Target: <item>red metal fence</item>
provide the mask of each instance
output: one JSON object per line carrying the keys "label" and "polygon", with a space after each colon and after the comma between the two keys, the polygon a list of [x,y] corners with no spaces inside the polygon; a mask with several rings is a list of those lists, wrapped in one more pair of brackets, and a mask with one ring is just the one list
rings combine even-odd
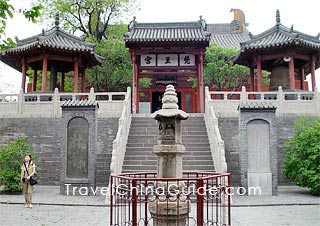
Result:
{"label": "red metal fence", "polygon": [[[161,214],[168,226],[175,225],[182,225],[177,223],[172,223],[172,217],[176,216],[178,221],[179,211],[181,211],[181,206],[187,207],[186,215],[183,217],[184,225],[193,226],[231,226],[229,186],[230,184],[230,173],[198,172],[187,172],[183,174],[183,178],[156,178],[157,174],[152,172],[145,172],[141,173],[125,174],[111,176],[111,182],[112,186],[110,194],[110,226],[153,226],[155,220],[154,215],[151,215],[150,210],[152,207],[156,214]],[[167,208],[161,209],[157,207],[159,203],[164,204]]]}

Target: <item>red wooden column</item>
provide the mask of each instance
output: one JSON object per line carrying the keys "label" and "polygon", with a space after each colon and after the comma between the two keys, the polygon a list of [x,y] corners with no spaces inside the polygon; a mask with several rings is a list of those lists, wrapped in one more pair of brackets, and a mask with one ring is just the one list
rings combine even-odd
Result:
{"label": "red wooden column", "polygon": [[262,68],[261,59],[259,56],[257,59],[257,91],[260,92],[262,91]]}
{"label": "red wooden column", "polygon": [[203,75],[203,59],[204,55],[203,51],[201,51],[199,56],[198,79],[198,84],[199,90],[198,88],[199,102],[199,113],[204,113],[205,109],[204,96],[204,92]]}
{"label": "red wooden column", "polygon": [[250,91],[253,92],[254,92],[255,85],[254,82],[254,68],[252,65],[250,68]]}
{"label": "red wooden column", "polygon": [[290,88],[291,90],[295,89],[295,80],[294,65],[294,58],[291,54],[290,58],[291,58],[289,62],[289,74]]}
{"label": "red wooden column", "polygon": [[47,55],[44,55],[43,58],[42,76],[42,82],[41,91],[44,91],[42,92],[46,91],[47,77],[47,71],[48,63],[48,59]]}
{"label": "red wooden column", "polygon": [[132,111],[133,113],[137,113],[138,111],[138,100],[139,102],[138,95],[138,70],[136,61],[136,57],[137,57],[135,52],[134,50],[132,54],[133,70],[133,76],[132,99]]}
{"label": "red wooden column", "polygon": [[61,74],[61,90],[59,91],[64,92],[65,80],[65,74],[63,71]]}
{"label": "red wooden column", "polygon": [[38,69],[34,68],[33,75],[32,87],[32,91],[36,91],[37,79],[37,70]]}
{"label": "red wooden column", "polygon": [[305,76],[304,69],[302,66],[299,71],[300,73],[300,89],[303,90],[304,90],[304,84]]}
{"label": "red wooden column", "polygon": [[85,75],[85,68],[82,68],[82,71],[81,76],[82,74],[81,81],[81,92],[84,93],[85,91],[85,84],[86,80]]}
{"label": "red wooden column", "polygon": [[315,57],[312,57],[311,61],[310,62],[310,71],[311,75],[312,89],[313,93],[315,90],[316,85],[315,74]]}
{"label": "red wooden column", "polygon": [[25,58],[22,58],[21,62],[22,68],[22,77],[21,88],[23,91],[23,93],[25,93],[26,77],[26,73],[27,67],[26,63]]}
{"label": "red wooden column", "polygon": [[75,58],[74,63],[74,83],[73,92],[76,93],[78,92],[78,85],[79,75],[79,71],[78,58]]}

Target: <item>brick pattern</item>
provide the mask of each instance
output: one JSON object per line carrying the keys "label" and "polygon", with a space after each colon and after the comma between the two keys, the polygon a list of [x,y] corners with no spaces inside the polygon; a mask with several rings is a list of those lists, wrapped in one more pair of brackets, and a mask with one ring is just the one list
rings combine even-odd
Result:
{"label": "brick pattern", "polygon": [[[40,179],[39,184],[48,185],[60,185],[60,179],[61,159],[60,155],[62,150],[66,150],[66,145],[63,140],[65,139],[66,133],[63,128],[64,123],[62,118],[55,119],[53,118],[2,118],[0,121],[0,146],[21,137],[28,137],[31,149],[37,154],[36,164]],[[97,124],[96,165],[96,186],[107,186],[110,173],[109,167],[111,159],[112,146],[112,142],[116,135],[117,129],[118,118],[98,118]]]}

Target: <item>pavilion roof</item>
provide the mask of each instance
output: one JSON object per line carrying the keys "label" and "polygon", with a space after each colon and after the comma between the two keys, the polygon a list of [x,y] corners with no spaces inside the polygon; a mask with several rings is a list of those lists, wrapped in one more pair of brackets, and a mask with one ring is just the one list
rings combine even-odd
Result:
{"label": "pavilion roof", "polygon": [[269,29],[255,36],[251,35],[251,39],[245,42],[241,43],[241,48],[242,52],[246,50],[258,50],[271,48],[291,45],[302,46],[312,49],[316,50],[320,50],[320,39],[319,34],[316,36],[312,36],[298,31],[293,29],[293,26],[289,28],[281,24],[280,19],[280,13],[277,9],[276,16],[276,25]]}
{"label": "pavilion roof", "polygon": [[294,30],[293,27],[289,28],[280,23],[266,31],[256,36],[252,36],[250,40],[241,43],[241,50],[246,50],[265,49],[274,47],[278,47],[290,45],[302,45],[309,48],[314,49],[320,49],[320,40],[318,36],[311,36],[301,32]]}
{"label": "pavilion roof", "polygon": [[40,34],[21,40],[17,40],[17,46],[13,48],[6,49],[5,54],[18,54],[30,51],[30,50],[37,49],[48,48],[58,50],[65,50],[71,52],[86,52],[93,53],[94,47],[95,45],[84,41],[84,38],[77,37],[62,30],[59,26],[56,26],[47,31],[44,31]]}
{"label": "pavilion roof", "polygon": [[12,47],[8,48],[4,51],[0,52],[0,60],[17,70],[21,72],[21,57],[25,56],[29,57],[42,52],[44,50],[50,53],[52,52],[53,54],[67,56],[81,56],[85,63],[86,67],[90,67],[102,64],[103,57],[100,56],[94,53],[94,49],[95,45],[91,43],[85,42],[85,37],[78,37],[68,33],[63,30],[59,27],[59,19],[60,18],[56,17],[56,22],[54,27],[49,30],[45,31],[43,29],[42,33],[21,40],[17,39],[16,42],[17,42],[16,47]]}
{"label": "pavilion roof", "polygon": [[219,23],[217,24],[208,24],[207,27],[209,33],[210,31],[211,35],[211,41],[221,47],[226,48],[240,49],[241,47],[240,43],[250,40],[250,36],[248,31],[244,25],[242,29],[236,27],[231,23]]}
{"label": "pavilion roof", "polygon": [[250,40],[241,43],[241,50],[240,54],[232,57],[233,62],[246,66],[250,66],[250,59],[253,55],[254,52],[258,54],[268,51],[279,51],[280,48],[284,51],[289,48],[299,49],[303,49],[310,53],[319,53],[320,49],[320,35],[314,36],[309,35],[298,31],[293,29],[293,26],[289,28],[281,24],[280,19],[280,14],[277,9],[276,20],[276,25],[269,29],[259,34],[254,36],[250,34]]}
{"label": "pavilion roof", "polygon": [[210,37],[210,33],[206,29],[206,25],[205,21],[200,18],[200,21],[188,22],[183,22],[161,23],[136,23],[135,18],[129,25],[128,31],[125,35],[125,40],[126,44],[133,43],[154,43],[185,42],[202,42],[209,46]]}

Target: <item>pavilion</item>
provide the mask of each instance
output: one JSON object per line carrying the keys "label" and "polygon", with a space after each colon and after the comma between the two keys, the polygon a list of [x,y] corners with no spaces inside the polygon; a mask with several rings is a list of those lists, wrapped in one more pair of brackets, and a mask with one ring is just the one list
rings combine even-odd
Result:
{"label": "pavilion", "polygon": [[[315,70],[320,67],[320,34],[317,36],[311,36],[295,30],[294,31],[293,26],[289,28],[281,24],[280,19],[280,13],[277,9],[276,18],[276,25],[264,32],[255,36],[251,35],[251,39],[241,43],[241,53],[234,58],[234,63],[246,66],[250,68],[250,87],[251,91],[262,92],[262,69],[271,72],[270,79],[270,90],[277,90],[280,85],[283,89],[294,90],[307,90],[308,88],[304,81],[307,74],[311,73],[312,91],[315,91],[316,84],[315,75]],[[255,68],[257,77],[256,81],[255,81],[254,72]],[[256,87],[255,82],[257,82]]]}
{"label": "pavilion", "polygon": [[[78,92],[79,80],[79,75],[81,75],[81,92],[85,92],[85,69],[96,65],[100,65],[102,61],[102,58],[94,53],[94,44],[89,43],[84,41],[85,37],[80,38],[63,31],[59,26],[59,17],[56,16],[55,26],[48,31],[44,31],[40,34],[21,40],[16,39],[17,45],[13,48],[8,48],[4,51],[0,53],[0,59],[1,61],[22,73],[22,79],[21,88],[25,93],[27,71],[30,67],[33,71],[33,78],[31,91],[37,91],[38,70],[42,71],[41,92],[52,91],[57,87],[63,92],[65,87],[65,74],[72,75],[74,80],[73,85],[73,92]],[[47,81],[49,76],[50,76],[50,85],[47,85]],[[50,71],[50,74],[48,77],[48,71]],[[60,76],[57,75],[60,71]]]}

